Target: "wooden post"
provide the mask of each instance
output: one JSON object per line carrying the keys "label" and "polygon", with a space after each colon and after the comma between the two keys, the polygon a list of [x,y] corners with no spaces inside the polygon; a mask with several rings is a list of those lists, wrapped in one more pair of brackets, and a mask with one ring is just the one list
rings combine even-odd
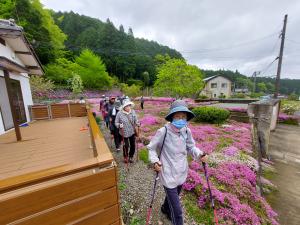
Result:
{"label": "wooden post", "polygon": [[11,85],[9,76],[9,72],[8,71],[4,69],[4,75],[6,86],[8,96],[9,100],[10,107],[13,119],[13,120],[17,141],[21,141],[22,139],[20,130],[19,125],[17,119],[17,115],[16,110],[13,104],[13,99]]}

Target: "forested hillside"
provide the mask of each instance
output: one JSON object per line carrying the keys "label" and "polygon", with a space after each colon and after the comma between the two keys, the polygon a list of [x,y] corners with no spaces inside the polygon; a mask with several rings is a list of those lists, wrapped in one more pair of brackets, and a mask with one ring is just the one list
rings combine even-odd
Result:
{"label": "forested hillside", "polygon": [[67,13],[58,12],[53,14],[54,17],[57,24],[68,37],[65,43],[67,49],[75,53],[75,54],[83,48],[87,48],[91,49],[102,58],[106,66],[108,73],[116,75],[122,82],[126,82],[129,79],[141,79],[143,72],[147,71],[150,76],[150,83],[153,83],[155,76],[155,66],[154,57],[158,54],[167,54],[171,56],[171,58],[182,58],[180,53],[166,46],[161,45],[156,42],[135,38],[131,28],[126,32],[122,25],[117,29],[109,19],[105,22],[92,18],[71,12]]}

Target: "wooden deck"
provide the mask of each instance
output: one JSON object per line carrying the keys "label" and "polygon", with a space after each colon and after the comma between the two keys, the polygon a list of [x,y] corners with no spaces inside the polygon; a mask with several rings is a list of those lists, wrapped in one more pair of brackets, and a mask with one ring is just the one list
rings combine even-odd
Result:
{"label": "wooden deck", "polygon": [[36,121],[32,123],[27,127],[22,127],[21,130],[23,141],[17,143],[13,130],[3,135],[0,135],[0,180],[9,177],[53,167],[82,161],[93,158],[93,151],[90,147],[90,139],[88,130],[80,131],[81,127],[86,126],[88,122],[86,117],[75,117],[71,118],[67,118],[51,120]]}

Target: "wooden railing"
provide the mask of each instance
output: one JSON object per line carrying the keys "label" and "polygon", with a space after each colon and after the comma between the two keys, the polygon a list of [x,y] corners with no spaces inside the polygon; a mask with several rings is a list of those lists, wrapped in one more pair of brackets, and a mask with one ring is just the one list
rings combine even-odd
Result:
{"label": "wooden railing", "polygon": [[31,119],[34,120],[52,119],[68,117],[82,117],[87,115],[86,108],[85,104],[75,103],[70,103],[66,104],[59,104],[41,105],[37,105],[29,106],[29,110],[31,115]]}
{"label": "wooden railing", "polygon": [[8,178],[4,180],[0,180],[0,224],[28,224],[32,225],[43,224],[92,224],[107,225],[111,224],[118,225],[122,224],[119,195],[117,184],[117,169],[112,155],[104,139],[90,110],[88,108],[88,117],[93,145],[93,149],[95,157],[85,161],[60,166],[18,176]]}

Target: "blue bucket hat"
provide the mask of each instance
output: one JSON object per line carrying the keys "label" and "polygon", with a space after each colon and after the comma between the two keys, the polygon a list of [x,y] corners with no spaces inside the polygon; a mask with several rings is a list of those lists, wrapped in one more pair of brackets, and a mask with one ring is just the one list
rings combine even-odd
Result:
{"label": "blue bucket hat", "polygon": [[173,114],[177,112],[183,112],[187,113],[187,119],[188,121],[195,117],[194,113],[188,109],[187,104],[184,100],[177,100],[172,103],[168,114],[165,118],[166,120],[171,122],[172,120]]}

